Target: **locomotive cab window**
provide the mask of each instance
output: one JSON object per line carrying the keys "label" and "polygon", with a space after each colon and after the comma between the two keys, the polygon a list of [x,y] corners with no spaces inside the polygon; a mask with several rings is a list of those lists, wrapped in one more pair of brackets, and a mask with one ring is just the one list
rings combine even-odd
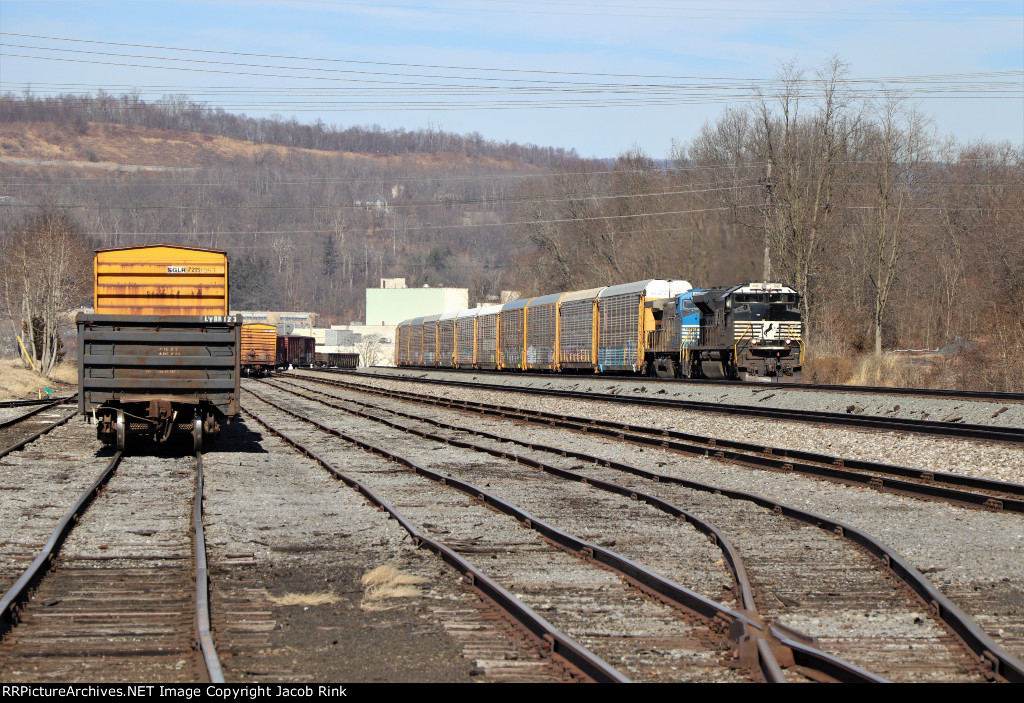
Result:
{"label": "locomotive cab window", "polygon": [[774,321],[794,321],[799,322],[801,319],[801,314],[798,306],[799,302],[799,296],[794,293],[773,293],[769,295],[769,304],[768,319]]}
{"label": "locomotive cab window", "polygon": [[764,319],[766,313],[767,301],[765,295],[753,293],[736,293],[732,298],[732,311],[735,319],[743,321],[760,320]]}
{"label": "locomotive cab window", "polygon": [[772,293],[768,294],[750,293],[739,293],[733,296],[734,300],[733,311],[736,320],[800,321],[800,312],[798,306],[798,295],[791,293]]}

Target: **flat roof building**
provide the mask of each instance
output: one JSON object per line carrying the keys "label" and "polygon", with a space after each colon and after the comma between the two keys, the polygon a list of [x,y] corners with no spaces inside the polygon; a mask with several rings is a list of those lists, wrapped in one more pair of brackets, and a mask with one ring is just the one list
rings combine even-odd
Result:
{"label": "flat roof building", "polygon": [[419,316],[461,311],[468,308],[468,289],[464,288],[390,288],[366,289],[366,324],[394,326],[405,320]]}

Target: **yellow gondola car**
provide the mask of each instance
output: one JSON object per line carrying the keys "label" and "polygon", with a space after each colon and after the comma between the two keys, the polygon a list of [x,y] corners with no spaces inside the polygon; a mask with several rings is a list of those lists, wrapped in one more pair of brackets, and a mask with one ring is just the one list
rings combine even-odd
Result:
{"label": "yellow gondola car", "polygon": [[99,438],[124,450],[128,435],[145,435],[160,443],[176,432],[191,432],[196,450],[201,450],[204,436],[216,436],[221,420],[238,414],[241,318],[228,315],[228,259],[225,251],[165,244],[151,244],[97,250],[94,265],[94,313],[77,316],[79,359],[79,411],[95,419]]}

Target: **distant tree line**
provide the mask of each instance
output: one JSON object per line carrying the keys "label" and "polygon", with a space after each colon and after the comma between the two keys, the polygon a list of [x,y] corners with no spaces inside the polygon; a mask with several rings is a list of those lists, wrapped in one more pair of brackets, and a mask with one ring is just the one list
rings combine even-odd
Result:
{"label": "distant tree line", "polygon": [[[411,286],[469,287],[472,300],[497,299],[501,289],[509,286],[520,243],[508,234],[506,204],[524,178],[545,170],[517,160],[446,158],[439,162],[418,154],[368,158],[343,152],[290,151],[270,144],[239,151],[231,162],[203,168],[174,168],[173,147],[164,147],[168,168],[148,170],[63,169],[21,161],[0,163],[0,173],[10,177],[0,188],[0,227],[7,232],[20,227],[23,214],[43,202],[63,205],[90,241],[100,248],[162,242],[226,249],[231,259],[232,307],[296,309],[320,313],[328,322],[362,320],[365,288],[377,286],[382,277],[405,277]],[[127,132],[113,132],[92,121],[81,126],[57,120],[36,138],[54,140],[70,160],[119,161],[121,141],[138,138]],[[159,142],[146,149],[160,151]]]}

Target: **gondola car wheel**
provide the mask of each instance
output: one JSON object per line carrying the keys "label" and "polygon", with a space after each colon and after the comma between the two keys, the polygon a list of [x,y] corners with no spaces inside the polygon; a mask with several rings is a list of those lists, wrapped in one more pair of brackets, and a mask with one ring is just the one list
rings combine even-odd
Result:
{"label": "gondola car wheel", "polygon": [[126,448],[126,436],[127,432],[125,416],[123,410],[119,409],[116,415],[116,449],[120,452],[124,452]]}
{"label": "gondola car wheel", "polygon": [[193,439],[194,437],[194,451],[198,453],[202,453],[203,435],[203,423],[201,415],[197,414],[194,420]]}

